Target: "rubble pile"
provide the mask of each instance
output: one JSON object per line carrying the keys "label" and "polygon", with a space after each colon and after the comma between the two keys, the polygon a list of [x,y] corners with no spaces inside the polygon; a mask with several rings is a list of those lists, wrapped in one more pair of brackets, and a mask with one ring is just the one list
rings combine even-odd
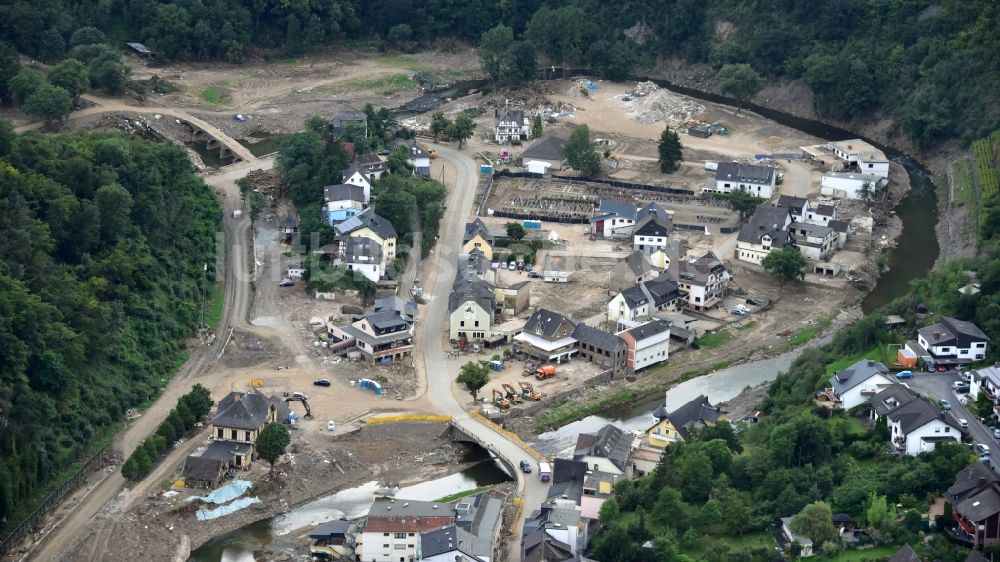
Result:
{"label": "rubble pile", "polygon": [[663,122],[671,126],[679,126],[684,124],[687,120],[701,115],[705,111],[705,107],[691,99],[683,97],[663,89],[657,89],[656,91],[632,101],[630,107],[630,111],[635,114],[633,119],[640,124],[653,124],[659,122]]}
{"label": "rubble pile", "polygon": [[287,188],[282,179],[279,169],[271,169],[269,170],[253,170],[248,173],[248,177],[253,186],[253,189],[265,195],[269,195],[279,197],[285,197]]}
{"label": "rubble pile", "polygon": [[632,93],[632,97],[644,97],[657,91],[659,88],[656,84],[650,81],[646,81],[637,83],[633,89]]}

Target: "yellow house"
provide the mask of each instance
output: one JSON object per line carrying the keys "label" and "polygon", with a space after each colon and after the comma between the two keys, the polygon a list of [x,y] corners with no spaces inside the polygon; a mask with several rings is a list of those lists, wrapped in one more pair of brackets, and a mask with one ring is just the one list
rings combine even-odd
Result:
{"label": "yellow house", "polygon": [[478,249],[482,252],[486,259],[492,261],[493,257],[493,246],[495,239],[481,219],[477,218],[474,222],[468,223],[467,222],[463,239],[462,253],[466,254],[470,254],[474,249]]}
{"label": "yellow house", "polygon": [[660,420],[645,431],[649,444],[658,447],[665,447],[667,444],[691,440],[691,430],[714,425],[722,413],[720,409],[710,403],[705,395],[701,395],[669,413],[663,407],[657,408],[653,415]]}
{"label": "yellow house", "polygon": [[232,392],[219,402],[216,415],[211,422],[211,433],[214,443],[202,456],[218,457],[230,467],[248,469],[254,455],[254,444],[259,433],[266,424],[284,420],[288,414],[287,404],[276,396],[266,397],[254,390],[244,393]]}
{"label": "yellow house", "polygon": [[373,239],[382,249],[381,272],[387,271],[395,259],[397,251],[397,235],[390,221],[374,213],[373,209],[369,208],[362,212],[336,225],[335,232],[338,237],[357,237]]}

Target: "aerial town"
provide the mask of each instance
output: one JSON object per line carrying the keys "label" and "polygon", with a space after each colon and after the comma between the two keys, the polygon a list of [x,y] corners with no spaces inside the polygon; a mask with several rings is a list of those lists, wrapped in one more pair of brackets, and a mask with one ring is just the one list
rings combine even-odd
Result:
{"label": "aerial town", "polygon": [[[202,7],[160,2],[137,36],[111,7],[113,24],[51,24],[40,43],[0,30],[0,164],[5,243],[0,247],[0,460],[0,557],[4,561],[87,560],[429,562],[771,562],[982,562],[1000,549],[1000,385],[997,178],[1000,138],[987,124],[960,133],[926,123],[915,133],[912,114],[873,105],[844,110],[860,93],[831,82],[856,73],[856,58],[826,78],[825,53],[811,53],[765,71],[758,50],[736,53],[734,23],[708,12],[717,29],[701,62],[650,63],[638,54],[667,31],[637,20],[612,37],[576,20],[578,1],[542,7],[511,28],[496,14],[454,44],[436,44],[416,21],[395,23],[370,39],[357,26],[383,27],[382,15],[351,0],[340,8],[274,24],[284,7],[232,8],[247,20],[209,19]],[[588,49],[542,42],[574,26],[587,29]],[[0,11],[32,31],[19,3]],[[884,54],[895,64],[917,56],[908,49]],[[280,47],[293,32],[302,50]],[[937,18],[931,6],[910,23]]]}

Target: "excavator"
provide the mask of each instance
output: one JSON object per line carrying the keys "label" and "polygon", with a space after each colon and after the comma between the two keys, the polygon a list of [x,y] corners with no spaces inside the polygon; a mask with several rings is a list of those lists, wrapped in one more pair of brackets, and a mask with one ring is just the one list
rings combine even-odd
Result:
{"label": "excavator", "polygon": [[533,387],[530,383],[522,382],[518,383],[521,388],[522,396],[523,398],[535,401],[540,401],[544,396],[545,394],[534,391]]}
{"label": "excavator", "polygon": [[502,392],[495,389],[492,389],[493,395],[493,401],[496,406],[502,410],[508,410],[511,404],[510,401],[505,398]]}
{"label": "excavator", "polygon": [[501,385],[506,392],[506,398],[514,404],[517,404],[521,402],[521,395],[517,392],[513,386],[507,383],[502,383]]}
{"label": "excavator", "polygon": [[289,403],[293,401],[301,402],[304,407],[306,412],[304,416],[306,418],[312,418],[311,409],[307,401],[307,397],[303,393],[299,392],[295,392],[292,396],[285,398],[285,401]]}

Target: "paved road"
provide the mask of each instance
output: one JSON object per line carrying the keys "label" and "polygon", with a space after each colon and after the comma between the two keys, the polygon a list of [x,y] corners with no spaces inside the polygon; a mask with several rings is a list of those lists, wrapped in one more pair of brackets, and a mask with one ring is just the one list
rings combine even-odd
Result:
{"label": "paved road", "polygon": [[[948,400],[951,406],[951,413],[955,419],[965,419],[969,422],[968,434],[974,443],[983,443],[989,446],[994,456],[1000,461],[1000,442],[994,438],[992,429],[985,426],[961,402],[958,395],[952,390],[952,384],[959,379],[958,373],[953,372],[947,373],[915,373],[913,378],[903,382],[919,393],[929,397],[935,402],[942,399]],[[968,397],[970,395],[966,394],[962,396]]]}
{"label": "paved road", "polygon": [[[440,229],[440,238],[434,257],[428,261],[423,273],[425,292],[428,301],[416,344],[417,363],[424,366],[427,384],[427,397],[444,412],[454,417],[455,423],[460,429],[482,441],[488,449],[514,467],[522,460],[533,461],[533,457],[519,445],[467,413],[465,407],[472,407],[471,403],[463,405],[456,399],[452,383],[457,374],[445,368],[446,323],[448,297],[454,277],[465,224],[471,213],[477,187],[479,170],[475,161],[469,156],[451,148],[435,145],[440,157],[451,163],[457,170],[457,179],[451,189],[447,203],[447,210]],[[529,514],[546,499],[548,485],[539,481],[536,474],[526,475],[515,469],[519,492],[524,503],[523,514]],[[507,541],[510,552],[510,560],[520,560],[519,539]],[[513,525],[520,537],[520,520]]]}

